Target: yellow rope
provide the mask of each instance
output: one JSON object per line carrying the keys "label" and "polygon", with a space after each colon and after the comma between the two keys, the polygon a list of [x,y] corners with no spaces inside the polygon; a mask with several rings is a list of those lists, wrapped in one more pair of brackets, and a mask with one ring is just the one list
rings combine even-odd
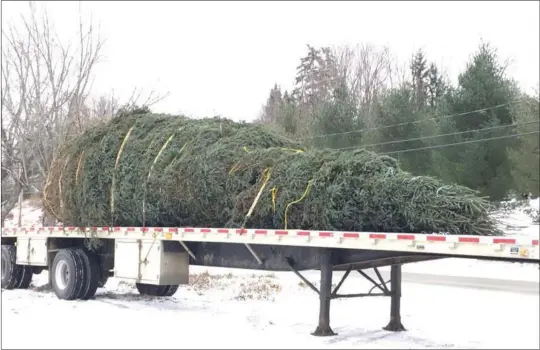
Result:
{"label": "yellow rope", "polygon": [[152,170],[153,170],[159,158],[170,142],[173,139],[174,135],[175,134],[172,134],[163,145],[158,153],[155,158],[152,164],[147,177],[147,182],[149,178],[150,178]]}
{"label": "yellow rope", "polygon": [[146,187],[150,178],[155,165],[163,152],[171,141],[175,135],[176,134],[172,134],[163,145],[158,153],[155,158],[148,173],[148,175],[145,184],[145,188],[143,200],[143,227],[145,224],[145,217],[146,209],[145,211],[146,195]]}
{"label": "yellow rope", "polygon": [[264,173],[265,178],[261,187],[257,195],[254,200],[254,201],[249,210],[246,216],[242,225],[242,229],[244,228],[247,221],[252,214],[253,211],[260,198],[260,197],[270,178],[271,174],[271,168],[267,168],[264,172],[263,175]]}
{"label": "yellow rope", "polygon": [[78,162],[76,174],[76,184],[78,184],[80,172],[81,171],[81,167],[84,154],[84,149],[80,156]]}
{"label": "yellow rope", "polygon": [[[51,184],[51,171],[49,171],[47,175],[47,178],[44,186],[43,193],[43,200],[45,204],[58,221],[61,221],[60,218],[53,209],[52,206],[48,200],[47,197],[48,192],[50,184]],[[57,160],[53,160],[53,164],[55,161]]]}
{"label": "yellow rope", "polygon": [[286,151],[291,151],[297,153],[303,153],[304,151],[300,149],[285,148],[281,148],[281,150]]}
{"label": "yellow rope", "polygon": [[60,213],[63,213],[64,203],[62,199],[62,180],[64,172],[70,160],[70,156],[69,155],[66,159],[66,160],[59,176],[58,183],[59,190],[60,208]]}
{"label": "yellow rope", "polygon": [[276,201],[278,189],[275,187],[273,187],[270,192],[271,192],[273,208],[273,214],[275,214],[276,210]]}
{"label": "yellow rope", "polygon": [[117,154],[116,160],[115,163],[115,169],[117,169],[120,157],[127,142],[127,141],[129,138],[134,127],[135,126],[132,126],[124,138],[120,148]]}
{"label": "yellow rope", "polygon": [[181,154],[187,145],[188,143],[187,141],[179,151],[178,153],[171,162],[167,165],[166,169],[170,166],[171,166],[177,161],[178,157],[180,154],[180,152]]}
{"label": "yellow rope", "polygon": [[113,172],[110,195],[111,215],[111,221],[113,216],[114,210],[114,190],[116,179],[115,177],[117,168],[119,163],[120,157],[129,138],[134,127],[135,126],[132,126],[124,138],[120,148],[117,154],[116,160],[115,163],[115,172]]}
{"label": "yellow rope", "polygon": [[304,199],[307,195],[309,192],[313,180],[310,180],[308,183],[306,188],[304,192],[300,198],[294,201],[289,203],[286,207],[285,212],[284,222],[285,226],[284,228],[285,230],[287,229],[288,217],[288,210],[291,205],[298,203]]}
{"label": "yellow rope", "polygon": [[238,162],[230,169],[229,174],[230,175],[231,175],[238,170],[238,167],[240,163],[240,161]]}

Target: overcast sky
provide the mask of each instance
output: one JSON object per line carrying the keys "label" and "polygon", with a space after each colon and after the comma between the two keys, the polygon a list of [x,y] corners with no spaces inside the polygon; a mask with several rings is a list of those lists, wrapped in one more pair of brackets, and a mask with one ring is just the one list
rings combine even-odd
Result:
{"label": "overcast sky", "polygon": [[[107,40],[103,52],[103,59],[96,71],[95,93],[115,90],[117,95],[127,97],[136,86],[146,91],[170,92],[170,96],[153,109],[173,113],[181,112],[195,116],[220,115],[237,120],[251,120],[258,115],[274,83],[290,89],[300,57],[306,53],[306,44],[321,46],[364,43],[389,46],[393,53],[404,62],[419,48],[424,49],[429,59],[441,64],[450,76],[454,76],[463,69],[467,59],[483,38],[497,47],[501,56],[513,60],[509,72],[528,92],[537,87],[539,76],[539,1],[477,2],[466,1],[454,2],[290,2],[119,2],[64,1],[60,2],[44,2],[50,17],[61,37],[72,35],[77,29],[78,10],[81,5],[84,18],[99,24],[102,36]],[[27,2],[2,2],[2,21],[15,18],[28,8]]]}

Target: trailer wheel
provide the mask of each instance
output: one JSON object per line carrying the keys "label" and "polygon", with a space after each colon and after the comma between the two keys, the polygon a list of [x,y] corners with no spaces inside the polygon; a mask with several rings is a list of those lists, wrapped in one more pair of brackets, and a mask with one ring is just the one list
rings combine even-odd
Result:
{"label": "trailer wheel", "polygon": [[21,265],[21,276],[18,284],[17,284],[16,288],[21,289],[26,289],[29,287],[33,277],[33,267],[31,266]]}
{"label": "trailer wheel", "polygon": [[136,287],[140,294],[143,295],[162,297],[168,296],[172,296],[178,289],[179,285],[161,285],[163,286],[138,283],[136,283]]}
{"label": "trailer wheel", "polygon": [[83,278],[84,282],[80,292],[77,298],[83,300],[87,300],[94,296],[98,287],[99,275],[99,268],[100,270],[98,259],[94,254],[85,251],[81,249],[77,249],[75,252],[79,255],[83,264],[84,269]]}
{"label": "trailer wheel", "polygon": [[63,249],[57,253],[54,259],[50,273],[52,278],[52,286],[57,298],[65,300],[75,300],[80,294],[85,282],[84,275],[85,268],[81,257],[77,253],[75,249]]}
{"label": "trailer wheel", "polygon": [[108,280],[108,276],[102,276],[98,281],[98,287],[100,288],[104,288]]}
{"label": "trailer wheel", "polygon": [[16,264],[16,250],[15,246],[9,245],[1,245],[1,287],[7,289],[13,289],[17,287],[21,280],[22,270],[22,266]]}
{"label": "trailer wheel", "polygon": [[169,297],[174,295],[177,291],[179,287],[179,285],[168,285],[168,288],[165,292],[164,296]]}

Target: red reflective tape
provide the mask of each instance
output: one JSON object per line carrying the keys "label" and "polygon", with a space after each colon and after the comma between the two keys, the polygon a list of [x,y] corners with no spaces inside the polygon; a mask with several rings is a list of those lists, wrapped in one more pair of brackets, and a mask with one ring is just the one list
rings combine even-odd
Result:
{"label": "red reflective tape", "polygon": [[228,234],[229,232],[229,230],[227,229],[218,229],[217,232],[219,233]]}
{"label": "red reflective tape", "polygon": [[163,230],[163,228],[159,227],[154,227],[153,230],[155,232],[162,232]]}
{"label": "red reflective tape", "polygon": [[58,230],[62,230],[63,232],[64,228],[63,226],[58,226],[57,228]]}
{"label": "red reflective tape", "polygon": [[343,234],[344,238],[359,238],[360,235],[357,233],[345,233]]}
{"label": "red reflective tape", "polygon": [[169,227],[168,232],[173,233],[177,233],[178,231],[178,229],[176,228],[170,228]]}
{"label": "red reflective tape", "polygon": [[77,228],[72,226],[71,226],[66,228],[68,229],[66,230],[71,231],[73,231]]}
{"label": "red reflective tape", "polygon": [[211,233],[211,229],[206,228],[202,228],[201,230],[200,228],[201,233]]}
{"label": "red reflective tape", "polygon": [[35,231],[35,228],[34,227],[30,227],[29,230],[30,231]]}
{"label": "red reflective tape", "polygon": [[539,244],[539,240],[533,240],[532,243],[533,246],[538,246]]}
{"label": "red reflective tape", "polygon": [[386,234],[373,234],[375,233],[369,235],[370,240],[371,239],[386,239]]}
{"label": "red reflective tape", "polygon": [[408,235],[398,234],[397,237],[398,240],[415,240],[415,235]]}
{"label": "red reflective tape", "polygon": [[516,239],[504,238],[494,238],[493,241],[494,244],[516,244]]}
{"label": "red reflective tape", "polygon": [[332,237],[333,235],[333,233],[331,232],[319,232],[319,236],[322,237]]}
{"label": "red reflective tape", "polygon": [[[297,234],[299,236],[309,236],[312,234],[308,231],[298,231]],[[284,231],[286,232],[288,231]],[[288,233],[284,233],[286,234]]]}
{"label": "red reflective tape", "polygon": [[474,237],[458,237],[458,242],[463,243],[478,243],[480,242],[480,238]]}
{"label": "red reflective tape", "polygon": [[237,228],[236,233],[241,235],[243,234],[247,234],[247,230],[245,229],[238,229]]}
{"label": "red reflective tape", "polygon": [[255,230],[255,234],[266,235],[268,234],[268,231],[266,230]]}
{"label": "red reflective tape", "polygon": [[54,231],[55,229],[55,227],[48,227],[49,232],[50,231]]}
{"label": "red reflective tape", "polygon": [[91,227],[90,229],[94,231],[97,231],[98,229],[98,227]]}
{"label": "red reflective tape", "polygon": [[427,241],[446,241],[446,236],[438,235],[431,235],[427,236]]}
{"label": "red reflective tape", "polygon": [[122,231],[120,230],[123,228],[120,227],[115,227],[112,229],[116,232]]}
{"label": "red reflective tape", "polygon": [[186,228],[185,227],[184,232],[188,233],[192,233],[196,231],[192,228]]}
{"label": "red reflective tape", "polygon": [[128,227],[127,230],[129,232],[134,232],[135,231],[135,227]]}
{"label": "red reflective tape", "polygon": [[109,228],[107,227],[102,227],[102,230],[105,231],[109,231]]}

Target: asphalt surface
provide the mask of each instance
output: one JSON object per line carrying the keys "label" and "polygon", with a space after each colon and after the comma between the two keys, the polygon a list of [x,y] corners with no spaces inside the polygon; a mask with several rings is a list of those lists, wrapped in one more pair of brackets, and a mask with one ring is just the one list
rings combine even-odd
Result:
{"label": "asphalt surface", "polygon": [[[482,290],[500,291],[527,294],[532,295],[536,295],[540,294],[540,284],[536,282],[499,279],[484,278],[457,276],[439,275],[419,273],[408,273],[402,272],[402,282],[428,285],[435,285],[452,287],[467,288]],[[390,280],[390,274],[386,271],[381,271],[381,274],[385,280]],[[377,282],[378,280],[373,273],[367,273],[372,276]]]}

